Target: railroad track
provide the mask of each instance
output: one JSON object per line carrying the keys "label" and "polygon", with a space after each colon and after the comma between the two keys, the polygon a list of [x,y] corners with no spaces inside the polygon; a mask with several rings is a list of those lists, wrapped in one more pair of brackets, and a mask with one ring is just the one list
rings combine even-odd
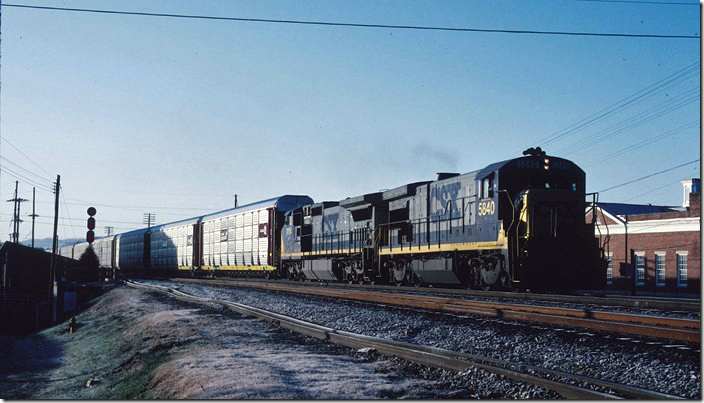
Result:
{"label": "railroad track", "polygon": [[[306,282],[279,279],[275,282],[282,284],[313,287],[327,286],[359,290],[386,291],[397,292],[421,292],[425,294],[432,294],[451,297],[458,296],[535,301],[540,301],[562,303],[579,303],[597,306],[608,306],[641,309],[650,309],[689,312],[701,312],[701,303],[700,299],[682,298],[674,298],[651,296],[628,296],[588,292],[573,294],[553,294],[521,293],[505,291],[491,291],[454,288],[414,287],[406,286],[332,283],[312,281]],[[234,280],[242,282],[267,283],[271,281],[259,278],[238,278]],[[219,278],[226,281],[227,278]]]}
{"label": "railroad track", "polygon": [[241,314],[265,320],[283,328],[318,339],[353,348],[371,348],[384,355],[397,357],[425,365],[457,372],[473,367],[489,371],[513,380],[538,386],[554,391],[565,398],[582,400],[631,398],[648,399],[683,399],[681,397],[631,386],[529,365],[513,363],[503,360],[379,338],[338,330],[279,314],[233,302],[193,296],[171,288],[126,280],[125,285],[163,293],[183,301],[199,303],[216,303]]}
{"label": "railroad track", "polygon": [[699,344],[701,340],[700,320],[641,315],[581,309],[541,306],[523,304],[477,301],[447,297],[390,293],[322,287],[301,287],[297,285],[203,279],[173,279],[178,281],[262,289],[273,291],[287,292],[393,305],[459,314],[476,315],[539,323],[605,332],[614,332],[627,335]]}

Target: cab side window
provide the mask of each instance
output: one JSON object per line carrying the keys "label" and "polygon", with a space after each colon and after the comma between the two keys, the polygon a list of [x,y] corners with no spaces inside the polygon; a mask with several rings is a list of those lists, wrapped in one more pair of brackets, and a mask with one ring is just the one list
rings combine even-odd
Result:
{"label": "cab side window", "polygon": [[481,197],[482,199],[489,198],[493,198],[493,174],[482,180],[481,193]]}

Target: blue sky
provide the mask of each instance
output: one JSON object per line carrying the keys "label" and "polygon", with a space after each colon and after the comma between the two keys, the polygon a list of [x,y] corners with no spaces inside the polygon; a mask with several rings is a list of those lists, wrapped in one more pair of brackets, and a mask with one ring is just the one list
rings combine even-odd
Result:
{"label": "blue sky", "polygon": [[[0,197],[11,199],[16,174],[20,174],[20,196],[30,199],[32,183],[47,188],[59,173],[64,194],[59,237],[83,237],[86,207],[96,205],[99,236],[108,224],[120,232],[141,227],[143,212],[154,212],[159,224],[230,207],[236,193],[241,204],[288,193],[310,195],[316,201],[340,199],[434,177],[439,171],[468,172],[516,155],[529,146],[542,146],[550,154],[570,159],[586,170],[588,191],[597,191],[700,158],[700,43],[698,39],[633,38],[379,29],[112,15],[2,7],[0,125],[2,165]],[[489,29],[674,35],[700,35],[699,6],[567,0],[439,1],[50,1],[32,0],[12,4],[251,18]],[[700,176],[698,162],[600,195],[602,201],[680,205],[682,200],[680,180]],[[37,190],[37,237],[51,236],[52,193]],[[603,110],[611,114],[551,142],[546,140]],[[0,225],[10,229],[11,202],[0,208]],[[639,99],[628,98],[670,77],[660,88]],[[30,237],[29,220],[21,225],[21,240]],[[31,211],[31,202],[23,205],[23,214]]]}

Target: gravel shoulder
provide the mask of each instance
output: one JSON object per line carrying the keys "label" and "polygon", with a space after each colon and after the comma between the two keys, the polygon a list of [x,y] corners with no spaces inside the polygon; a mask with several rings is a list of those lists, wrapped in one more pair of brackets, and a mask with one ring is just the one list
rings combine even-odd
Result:
{"label": "gravel shoulder", "polygon": [[400,360],[381,357],[373,352],[358,352],[279,329],[268,323],[244,317],[217,306],[191,305],[174,300],[160,294],[119,286],[91,302],[78,317],[77,333],[69,334],[66,322],[24,338],[0,337],[0,398],[7,399],[320,399],[441,398],[549,398],[555,396],[543,390],[536,390],[475,368],[458,374],[419,366]]}

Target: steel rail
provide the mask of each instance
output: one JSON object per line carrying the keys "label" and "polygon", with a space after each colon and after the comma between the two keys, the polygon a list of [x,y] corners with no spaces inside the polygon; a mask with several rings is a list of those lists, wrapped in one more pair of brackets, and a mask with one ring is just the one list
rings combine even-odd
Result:
{"label": "steel rail", "polygon": [[210,284],[263,289],[274,291],[288,292],[394,305],[461,314],[469,314],[515,320],[534,322],[600,331],[613,332],[646,337],[699,344],[701,340],[700,321],[698,320],[617,313],[566,308],[466,300],[429,296],[412,295],[395,293],[390,294],[373,291],[362,291],[317,287],[299,287],[292,285],[213,280],[178,279],[177,281],[197,282]]}
{"label": "steel rail", "polygon": [[507,368],[513,366],[529,369],[540,373],[613,390],[627,397],[653,399],[682,399],[682,397],[630,386],[533,366],[508,362],[503,360],[390,340],[338,330],[265,310],[233,302],[194,296],[175,289],[154,285],[148,285],[126,280],[128,286],[164,293],[182,301],[202,303],[215,303],[246,316],[250,316],[267,321],[283,328],[318,339],[353,348],[371,348],[384,355],[397,357],[421,364],[457,372],[473,367],[479,368],[518,381],[549,389],[568,399],[621,399],[621,396],[567,383],[540,377]]}
{"label": "steel rail", "polygon": [[[599,293],[551,294],[527,293],[519,293],[507,291],[489,291],[454,288],[443,288],[382,285],[332,283],[324,282],[302,282],[298,281],[292,283],[300,286],[317,287],[330,287],[354,289],[369,289],[378,290],[418,292],[451,296],[469,296],[485,298],[498,298],[548,301],[552,302],[579,303],[601,306],[613,306],[643,309],[652,309],[697,312],[701,312],[701,300],[697,299],[684,297],[676,298],[652,296],[629,296]],[[262,283],[270,280],[254,278],[238,278],[235,280],[243,282]],[[287,285],[289,280],[280,279],[276,281]]]}

